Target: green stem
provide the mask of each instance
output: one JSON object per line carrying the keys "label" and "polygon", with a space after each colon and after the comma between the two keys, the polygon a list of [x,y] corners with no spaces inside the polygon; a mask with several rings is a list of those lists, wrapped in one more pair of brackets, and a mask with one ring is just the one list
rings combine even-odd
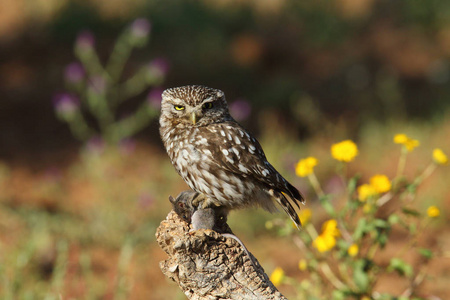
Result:
{"label": "green stem", "polygon": [[343,282],[338,279],[330,268],[328,264],[324,262],[320,263],[320,268],[324,275],[334,287],[338,289],[342,289],[346,288],[346,286]]}
{"label": "green stem", "polygon": [[347,163],[343,162],[341,162],[341,167],[339,168],[339,172],[338,172],[341,179],[343,183],[344,187],[346,191],[347,194],[348,192],[347,174]]}
{"label": "green stem", "polygon": [[132,50],[132,47],[129,42],[129,34],[127,30],[119,37],[110,56],[110,58],[106,66],[106,72],[110,75],[112,83],[117,83],[124,68],[125,64],[129,57]]}
{"label": "green stem", "polygon": [[96,53],[92,50],[93,51],[75,51],[76,56],[77,56],[82,63],[84,68],[85,68],[89,76],[97,75],[104,76],[109,78],[109,76],[103,67]]}
{"label": "green stem", "polygon": [[67,120],[70,129],[73,135],[80,140],[84,141],[88,139],[92,134],[92,130],[88,125],[80,111],[77,111],[71,120]]}
{"label": "green stem", "polygon": [[317,195],[319,198],[324,196],[324,193],[316,176],[314,172],[313,172],[308,175],[308,178]]}
{"label": "green stem", "polygon": [[374,243],[376,244],[372,244],[369,248],[367,252],[367,253],[366,257],[370,260],[374,260],[373,259],[378,249],[379,245],[378,243]]}
{"label": "green stem", "polygon": [[310,236],[313,241],[318,237],[318,232],[317,232],[312,224],[308,224],[305,229],[306,229],[306,230]]}
{"label": "green stem", "polygon": [[414,184],[418,185],[420,184],[434,172],[436,168],[436,164],[432,162],[431,162],[423,172],[422,174],[417,177],[414,181]]}
{"label": "green stem", "polygon": [[404,146],[402,146],[401,151],[401,153],[398,164],[397,171],[395,178],[395,182],[397,182],[400,177],[403,173],[405,168],[407,155],[408,151],[406,147]]}

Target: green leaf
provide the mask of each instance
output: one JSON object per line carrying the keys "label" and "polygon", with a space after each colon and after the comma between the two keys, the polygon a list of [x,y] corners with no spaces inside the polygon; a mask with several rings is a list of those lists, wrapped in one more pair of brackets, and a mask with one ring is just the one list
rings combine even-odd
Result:
{"label": "green leaf", "polygon": [[390,227],[388,222],[386,220],[382,219],[376,219],[372,222],[374,223],[372,224],[379,228],[388,228]]}
{"label": "green leaf", "polygon": [[356,189],[357,183],[361,175],[357,174],[348,181],[348,191],[349,195],[352,195]]}
{"label": "green leaf", "polygon": [[345,293],[339,290],[334,290],[332,294],[332,299],[335,300],[342,300],[346,299],[346,297]]}
{"label": "green leaf", "polygon": [[388,217],[388,221],[391,225],[396,224],[400,221],[400,219],[398,215],[397,214],[393,214]]}
{"label": "green leaf", "polygon": [[392,258],[388,267],[388,271],[393,272],[391,271],[395,271],[401,275],[408,277],[410,277],[413,275],[413,271],[412,266],[407,263],[401,259],[399,258]]}
{"label": "green leaf", "polygon": [[402,208],[402,212],[405,214],[418,217],[421,215],[419,211],[412,209],[406,208]]}
{"label": "green leaf", "polygon": [[356,241],[360,240],[363,237],[367,230],[367,220],[364,218],[360,218],[362,219],[359,219],[353,234],[353,239]]}
{"label": "green leaf", "polygon": [[415,194],[417,189],[417,184],[411,184],[406,186],[406,190],[410,193]]}
{"label": "green leaf", "polygon": [[368,273],[366,270],[367,265],[367,261],[363,260],[357,260],[354,265],[353,278],[355,283],[360,291],[363,292],[367,291],[369,284],[370,280],[369,279]]}
{"label": "green leaf", "polygon": [[331,195],[325,195],[321,197],[320,196],[319,200],[322,206],[329,215],[333,217],[336,215],[334,208],[330,201]]}
{"label": "green leaf", "polygon": [[376,241],[381,245],[379,246],[384,247],[388,241],[388,235],[384,233],[382,233],[377,236]]}
{"label": "green leaf", "polygon": [[419,250],[418,248],[419,253],[424,257],[427,259],[431,259],[433,256],[433,252],[429,249],[424,248],[420,248]]}

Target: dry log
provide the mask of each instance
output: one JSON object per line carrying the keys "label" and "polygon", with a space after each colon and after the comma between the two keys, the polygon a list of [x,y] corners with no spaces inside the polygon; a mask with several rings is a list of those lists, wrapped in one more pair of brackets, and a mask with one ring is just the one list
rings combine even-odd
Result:
{"label": "dry log", "polygon": [[158,228],[156,234],[157,240],[161,248],[168,254],[169,258],[160,262],[160,268],[165,275],[177,283],[188,299],[286,299],[274,286],[254,256],[253,258],[257,266],[256,269],[244,250],[238,242],[231,238],[227,238],[212,230],[200,230],[189,232],[190,226],[172,210]]}

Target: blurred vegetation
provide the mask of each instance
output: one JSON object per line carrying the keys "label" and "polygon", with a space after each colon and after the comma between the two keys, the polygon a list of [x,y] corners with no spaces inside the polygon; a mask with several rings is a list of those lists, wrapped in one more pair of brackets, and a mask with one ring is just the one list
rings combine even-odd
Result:
{"label": "blurred vegetation", "polygon": [[[3,61],[0,70],[3,79],[0,88],[3,98],[0,126],[9,130],[1,136],[3,155],[15,156],[15,146],[23,149],[38,144],[42,150],[59,148],[62,141],[67,145],[67,128],[57,123],[52,114],[49,100],[52,93],[62,88],[61,67],[74,59],[70,50],[77,34],[88,28],[94,35],[101,63],[106,62],[118,33],[137,17],[145,18],[151,21],[152,33],[149,46],[134,53],[124,70],[124,78],[128,78],[155,57],[165,57],[172,68],[163,87],[199,83],[225,90],[229,100],[243,97],[252,103],[255,112],[275,110],[300,134],[314,134],[306,116],[296,114],[293,108],[313,103],[316,109],[332,122],[346,122],[355,132],[368,120],[383,122],[393,119],[420,119],[441,118],[449,103],[450,5],[447,1],[375,1],[371,0],[281,1],[151,1],[133,0],[124,4],[120,1],[36,1],[31,4],[24,0],[14,1],[7,0],[2,10],[6,16],[0,23],[1,55],[10,59]],[[147,91],[142,92],[120,108],[125,112],[140,104]],[[40,133],[51,130],[53,139]],[[39,127],[32,130],[27,129],[34,123],[39,123]],[[257,130],[253,119],[247,124]],[[155,131],[147,131],[146,135],[156,136]],[[16,116],[22,116],[23,122],[16,122]]]}
{"label": "blurred vegetation", "polygon": [[[296,290],[298,299],[424,299],[419,287],[428,275],[427,264],[437,255],[442,255],[442,249],[429,249],[422,246],[424,242],[421,236],[440,214],[440,209],[433,204],[425,211],[414,207],[418,189],[433,173],[438,167],[448,165],[448,156],[437,148],[433,150],[431,161],[421,174],[410,179],[403,175],[407,157],[421,142],[403,134],[395,134],[394,143],[402,145],[395,177],[390,178],[386,175],[378,173],[372,176],[368,183],[361,183],[362,173],[348,174],[348,166],[360,153],[357,145],[352,140],[344,140],[331,146],[331,157],[338,161],[336,173],[339,178],[338,189],[324,191],[321,183],[315,174],[315,169],[320,168],[318,158],[311,156],[299,160],[296,166],[296,174],[300,177],[307,177],[320,203],[313,213],[309,208],[300,211],[299,215],[304,230],[297,232],[290,222],[279,220],[266,222],[266,227],[281,236],[288,236],[298,247],[304,256],[298,263],[299,270],[308,274],[308,278],[300,281],[285,275],[282,267],[278,267],[271,273],[271,280],[277,286],[283,283],[290,285]],[[399,276],[399,284],[403,278],[404,291],[398,293],[381,292],[376,286],[380,279],[391,272],[397,272]],[[392,231],[403,231],[408,240],[400,249],[387,251],[391,243],[396,243],[392,238]],[[319,232],[311,222],[315,215],[322,209],[327,219]],[[421,262],[415,267],[404,259],[407,255]]]}
{"label": "blurred vegetation", "polygon": [[[166,198],[186,188],[163,152],[157,129],[158,92],[167,87],[189,84],[202,84],[223,90],[227,96],[232,114],[257,135],[269,159],[277,169],[306,195],[316,228],[327,218],[314,192],[305,180],[295,176],[295,165],[300,158],[312,154],[321,160],[316,172],[326,194],[343,193],[343,188],[329,153],[332,143],[351,138],[358,144],[360,154],[347,170],[348,174],[362,174],[356,185],[368,182],[371,175],[382,174],[395,179],[399,155],[397,145],[386,142],[395,134],[403,132],[419,140],[421,144],[408,158],[403,174],[410,180],[417,177],[430,160],[430,149],[441,147],[447,155],[450,151],[450,64],[450,2],[442,0],[420,1],[331,0],[309,1],[280,0],[272,1],[246,0],[197,1],[91,0],[3,0],[0,12],[0,87],[2,98],[0,108],[0,299],[184,299],[184,295],[160,273],[158,262],[165,257],[154,242],[155,229],[171,208]],[[428,276],[415,291],[417,295],[448,298],[449,247],[448,216],[450,201],[447,182],[449,167],[439,169],[419,188],[412,208],[423,212],[430,205],[440,206],[442,218],[427,228],[419,244],[436,254],[428,263]],[[290,236],[282,236],[264,227],[267,221],[284,224],[285,220],[258,210],[232,212],[229,224],[268,271],[279,270],[297,283],[311,276],[297,265],[307,255],[298,249]],[[394,250],[411,242],[401,229],[392,228],[384,255],[376,262],[387,268]],[[399,296],[405,290],[400,277],[391,273],[376,278],[374,290]],[[290,298],[302,297],[289,281],[279,287]],[[415,256],[405,256],[405,262],[416,271],[423,262]],[[74,119],[74,112],[81,113],[85,120]],[[394,261],[394,269],[405,264]]]}

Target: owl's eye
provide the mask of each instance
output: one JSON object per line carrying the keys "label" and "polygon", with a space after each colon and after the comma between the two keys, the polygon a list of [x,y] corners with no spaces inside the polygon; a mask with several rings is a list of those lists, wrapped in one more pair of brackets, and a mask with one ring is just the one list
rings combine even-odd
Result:
{"label": "owl's eye", "polygon": [[186,108],[184,106],[178,105],[174,105],[175,110],[180,111],[184,110]]}
{"label": "owl's eye", "polygon": [[203,109],[209,109],[213,107],[213,103],[211,102],[207,102],[206,104],[205,102],[202,106]]}

